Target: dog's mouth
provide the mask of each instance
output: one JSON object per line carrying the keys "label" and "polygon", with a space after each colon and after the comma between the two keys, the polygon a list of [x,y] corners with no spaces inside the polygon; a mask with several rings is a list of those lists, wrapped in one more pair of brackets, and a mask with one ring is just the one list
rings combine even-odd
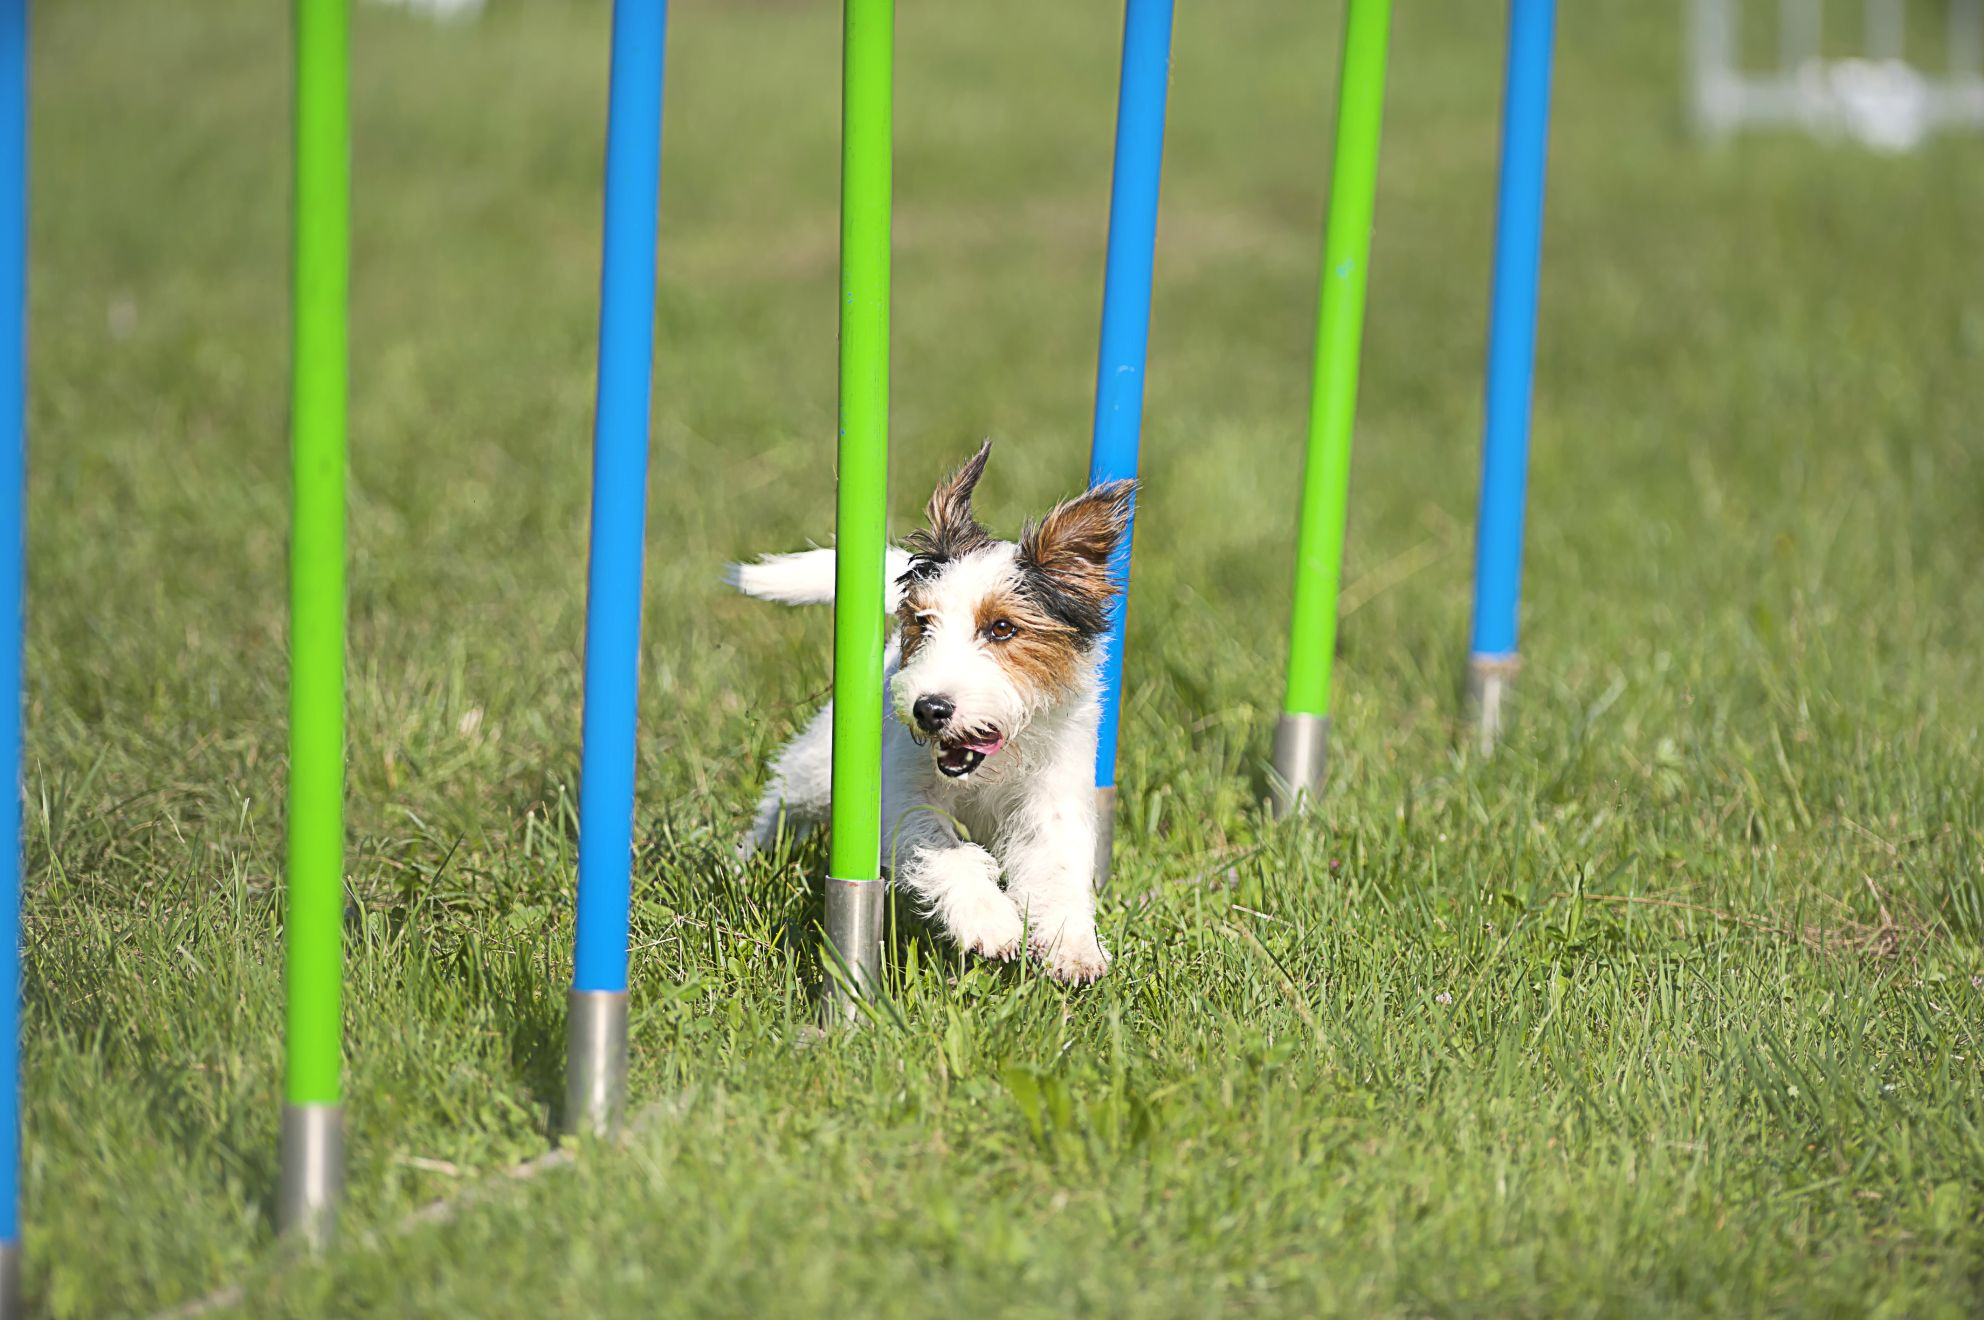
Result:
{"label": "dog's mouth", "polygon": [[935,762],[941,774],[951,778],[962,778],[972,773],[987,759],[1001,750],[1006,744],[1005,736],[995,731],[977,731],[964,735],[939,738]]}

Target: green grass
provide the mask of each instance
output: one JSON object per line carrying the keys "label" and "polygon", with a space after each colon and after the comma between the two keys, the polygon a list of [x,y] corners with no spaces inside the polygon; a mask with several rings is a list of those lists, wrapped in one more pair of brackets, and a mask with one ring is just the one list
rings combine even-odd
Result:
{"label": "green grass", "polygon": [[[285,605],[287,49],[282,5],[84,0],[37,10],[25,1212],[29,1293],[52,1316],[141,1314],[241,1281],[244,1315],[1828,1313],[1965,1314],[1984,1290],[1984,691],[1984,245],[1984,158],[1973,140],[1890,160],[1780,137],[1704,152],[1679,132],[1678,14],[1630,0],[1564,5],[1540,349],[1520,727],[1492,763],[1461,749],[1452,717],[1464,646],[1499,82],[1499,6],[1400,7],[1365,353],[1333,779],[1311,819],[1272,826],[1257,805],[1280,678],[1338,21],[1334,8],[1251,0],[1180,5],[1128,684],[1117,879],[1103,907],[1116,970],[1087,992],[965,962],[920,930],[902,934],[892,1019],[821,1042],[809,1032],[818,851],[724,875],[765,759],[826,687],[829,620],[727,597],[720,564],[831,532],[838,30],[831,4],[680,0],[671,34],[633,958],[635,1136],[523,1185],[495,1173],[539,1152],[560,1079],[568,970],[606,6],[497,3],[484,24],[444,31],[364,6],[356,21],[349,784],[349,1196],[343,1245],[321,1262],[285,1258],[269,1225],[278,1111]],[[1013,0],[901,7],[893,511],[904,529],[933,481],[985,434],[999,440],[980,506],[1003,529],[1081,481],[1099,300],[1118,7]],[[488,1192],[451,1223],[383,1234],[415,1206],[472,1185]]]}

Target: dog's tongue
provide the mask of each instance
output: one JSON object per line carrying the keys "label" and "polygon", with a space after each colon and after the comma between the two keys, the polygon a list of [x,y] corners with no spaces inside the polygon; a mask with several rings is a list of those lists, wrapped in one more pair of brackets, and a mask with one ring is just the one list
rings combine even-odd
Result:
{"label": "dog's tongue", "polygon": [[1006,740],[1002,735],[995,735],[983,741],[967,742],[960,745],[966,748],[988,758],[1002,749]]}

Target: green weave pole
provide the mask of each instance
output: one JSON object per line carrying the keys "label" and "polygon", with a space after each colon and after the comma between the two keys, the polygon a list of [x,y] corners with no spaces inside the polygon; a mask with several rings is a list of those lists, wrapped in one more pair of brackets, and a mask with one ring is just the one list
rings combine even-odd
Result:
{"label": "green weave pole", "polygon": [[344,563],[348,235],[347,0],[295,0],[295,63],[291,432],[293,459],[291,574],[290,744],[285,928],[286,1060],[277,1216],[280,1229],[322,1247],[331,1238],[342,1190],[341,1027],[341,948],[343,843]]}
{"label": "green weave pole", "polygon": [[893,0],[844,0],[839,407],[831,834],[826,922],[828,939],[859,983],[879,976],[881,897],[880,755],[882,730],[888,397]]}
{"label": "green weave pole", "polygon": [[1281,804],[1288,809],[1320,781],[1327,737],[1360,349],[1380,138],[1390,0],[1350,0],[1346,14],[1335,144],[1321,275],[1311,412],[1302,489],[1289,656],[1282,725],[1277,732],[1275,761],[1278,778],[1288,787]]}
{"label": "green weave pole", "polygon": [[293,1104],[335,1104],[340,1098],[340,1005],[343,837],[344,569],[346,433],[346,302],[348,241],[347,0],[297,0],[292,384],[293,504],[291,583],[290,763],[287,822],[287,1099]]}

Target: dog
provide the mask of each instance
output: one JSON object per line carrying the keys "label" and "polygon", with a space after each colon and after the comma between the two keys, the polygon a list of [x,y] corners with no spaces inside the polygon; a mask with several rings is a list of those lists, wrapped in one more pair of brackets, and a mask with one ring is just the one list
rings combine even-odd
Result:
{"label": "dog", "polygon": [[[898,624],[884,655],[885,717],[882,758],[883,865],[961,949],[1002,962],[1030,951],[1058,981],[1081,985],[1101,978],[1111,961],[1096,931],[1093,877],[1097,832],[1094,780],[1101,688],[1100,665],[1112,600],[1120,590],[1109,565],[1129,532],[1135,481],[1100,483],[1027,525],[1017,541],[996,540],[973,514],[971,500],[992,448],[989,443],[933,492],[926,526],[888,549],[887,603]],[[744,852],[771,845],[783,827],[801,836],[826,820],[830,803],[832,702],[780,753],[769,775]],[[785,604],[825,603],[834,597],[835,551],[817,549],[731,566],[731,582],[748,595]]]}

